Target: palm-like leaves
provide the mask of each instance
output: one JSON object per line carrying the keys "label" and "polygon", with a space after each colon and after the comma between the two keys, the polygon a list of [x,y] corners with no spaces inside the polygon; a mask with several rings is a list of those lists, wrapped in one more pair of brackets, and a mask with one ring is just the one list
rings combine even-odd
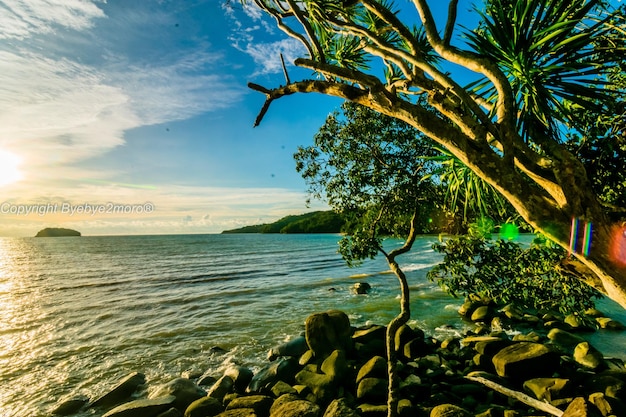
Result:
{"label": "palm-like leaves", "polygon": [[[606,98],[603,86],[607,81],[606,76],[619,61],[624,52],[600,53],[600,40],[615,28],[610,25],[611,16],[588,17],[601,13],[602,0],[491,0],[485,11],[479,11],[483,19],[480,29],[467,34],[470,42],[478,53],[495,61],[508,77],[513,89],[519,110],[518,127],[524,139],[543,144],[546,138],[559,139],[559,123],[576,124],[564,103],[570,102],[586,107],[593,107]],[[495,91],[487,81],[479,81],[474,86],[475,90],[493,102]]]}

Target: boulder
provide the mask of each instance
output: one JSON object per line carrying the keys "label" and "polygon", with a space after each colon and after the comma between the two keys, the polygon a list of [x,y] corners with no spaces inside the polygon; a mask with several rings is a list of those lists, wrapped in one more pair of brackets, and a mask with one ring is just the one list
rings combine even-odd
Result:
{"label": "boulder", "polygon": [[490,320],[492,316],[492,312],[490,307],[486,305],[482,305],[474,309],[474,310],[471,314],[470,319],[471,321],[476,322],[481,321],[486,322]]}
{"label": "boulder", "polygon": [[301,368],[296,359],[292,358],[281,358],[266,366],[254,375],[245,391],[251,393],[264,393],[269,392],[274,385],[279,381],[283,381],[287,383],[292,383],[295,375],[300,368]]}
{"label": "boulder", "polygon": [[176,397],[169,395],[171,396],[167,396],[149,399],[142,399],[131,401],[116,407],[104,414],[102,417],[153,417],[173,406],[174,402],[176,401]]}
{"label": "boulder", "polygon": [[370,325],[368,326],[360,327],[355,330],[352,336],[353,343],[357,343],[366,344],[372,341],[385,341],[386,337],[386,327],[381,325]]}
{"label": "boulder", "polygon": [[335,397],[337,386],[332,376],[316,372],[315,366],[309,365],[297,374],[295,378],[298,384],[308,387],[318,401],[323,404],[328,404]]}
{"label": "boulder", "polygon": [[587,368],[594,370],[598,368],[603,365],[604,361],[603,355],[587,342],[586,341],[576,345],[573,355],[574,360],[579,364]]}
{"label": "boulder", "polygon": [[404,345],[403,356],[408,360],[413,360],[417,358],[421,357],[430,353],[430,347],[426,344],[424,340],[418,339],[414,339]]}
{"label": "boulder", "polygon": [[305,353],[309,349],[305,336],[299,336],[294,338],[287,342],[272,348],[270,350],[268,353],[268,360],[273,361],[279,357],[285,356],[290,357],[299,357]]}
{"label": "boulder", "polygon": [[271,407],[273,403],[273,399],[271,397],[262,395],[254,395],[252,396],[244,396],[236,398],[231,401],[226,408],[227,410],[238,409],[253,409],[257,415],[268,415]]}
{"label": "boulder", "polygon": [[224,372],[224,376],[228,376],[232,379],[234,383],[234,387],[237,392],[244,392],[253,377],[253,372],[248,368],[241,366],[233,364],[228,367]]}
{"label": "boulder", "polygon": [[320,370],[325,374],[332,378],[333,381],[340,382],[346,379],[347,373],[349,368],[345,352],[341,350],[335,350],[321,363]]}
{"label": "boulder", "polygon": [[207,392],[190,380],[183,378],[176,378],[157,388],[154,392],[149,395],[149,399],[155,399],[159,397],[172,396],[176,399],[172,405],[176,408],[183,411],[194,401],[207,395]]}
{"label": "boulder", "polygon": [[214,383],[208,391],[206,395],[210,397],[218,399],[219,401],[223,401],[224,397],[228,394],[233,392],[235,384],[232,378],[228,375],[224,375]]}
{"label": "boulder", "polygon": [[363,402],[379,404],[385,403],[388,395],[388,380],[380,378],[364,378],[358,383],[357,390],[357,398]]}
{"label": "boulder", "polygon": [[157,415],[156,417],[184,417],[182,412],[175,408],[176,407],[172,407],[167,410]]}
{"label": "boulder", "polygon": [[610,318],[604,317],[597,317],[595,319],[598,324],[602,329],[619,331],[625,330],[626,328],[623,324]]}
{"label": "boulder", "polygon": [[85,396],[78,396],[62,401],[52,410],[51,414],[59,416],[66,416],[74,414],[80,410],[84,406],[89,402],[89,398]]}
{"label": "boulder", "polygon": [[360,283],[355,283],[352,287],[352,292],[359,295],[367,294],[371,288],[371,284],[364,282],[358,282]]}
{"label": "boulder", "polygon": [[189,405],[184,414],[184,417],[199,417],[214,416],[225,410],[220,400],[212,397],[207,396],[196,400]]}
{"label": "boulder", "polygon": [[374,356],[359,369],[356,380],[357,383],[363,379],[367,377],[374,378],[385,378],[387,374],[387,363],[386,359],[380,356]]}
{"label": "boulder", "polygon": [[469,412],[462,408],[452,404],[442,404],[436,406],[431,410],[430,417],[473,417]]}
{"label": "boulder", "polygon": [[253,409],[235,409],[231,410],[228,410],[221,413],[214,417],[259,417],[255,412]]}
{"label": "boulder", "polygon": [[570,403],[564,412],[561,417],[603,417],[592,404],[591,406],[585,399],[581,397],[577,397]]}
{"label": "boulder", "polygon": [[518,342],[501,350],[492,358],[492,362],[498,375],[502,377],[509,377],[520,380],[526,380],[536,377],[551,376],[555,370],[559,367],[560,361],[560,355],[547,347],[541,344],[530,342]]}
{"label": "boulder", "polygon": [[312,314],[306,319],[305,326],[305,335],[308,346],[313,352],[315,357],[323,359],[335,350],[350,351],[352,347],[351,328],[349,318],[344,312],[334,310],[328,312]]}
{"label": "boulder", "polygon": [[112,389],[92,402],[88,407],[109,408],[118,405],[127,400],[137,389],[141,385],[145,384],[146,380],[145,375],[135,371],[124,378]]}
{"label": "boulder", "polygon": [[318,417],[322,414],[319,406],[312,402],[300,399],[296,396],[288,396],[282,396],[274,402],[270,410],[270,417]]}
{"label": "boulder", "polygon": [[271,393],[277,398],[285,394],[297,394],[297,391],[292,386],[288,384],[283,381],[278,381],[271,389]]}
{"label": "boulder", "polygon": [[394,341],[395,351],[401,353],[405,344],[415,339],[424,340],[424,332],[420,330],[415,330],[408,326],[409,325],[404,324],[397,330],[394,336]]}
{"label": "boulder", "polygon": [[561,347],[572,353],[576,345],[585,341],[582,337],[571,333],[564,330],[555,328],[550,330],[547,336],[549,340]]}
{"label": "boulder", "polygon": [[340,399],[336,399],[331,402],[324,412],[323,417],[359,417],[358,413],[348,405],[346,399],[342,398]]}
{"label": "boulder", "polygon": [[377,405],[365,403],[366,404],[360,404],[356,407],[358,411],[362,417],[387,417],[387,405]]}
{"label": "boulder", "polygon": [[539,400],[545,400],[549,402],[556,399],[565,398],[569,395],[572,384],[569,379],[557,378],[533,378],[535,379],[528,380],[524,382],[523,387],[525,391],[534,395]]}

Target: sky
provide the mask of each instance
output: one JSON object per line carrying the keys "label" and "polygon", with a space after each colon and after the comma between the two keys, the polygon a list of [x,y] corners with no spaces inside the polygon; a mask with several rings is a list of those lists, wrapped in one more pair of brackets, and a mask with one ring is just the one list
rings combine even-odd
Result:
{"label": "sky", "polygon": [[0,5],[0,236],[31,236],[44,227],[69,227],[88,235],[215,233],[245,225],[272,222],[286,215],[327,208],[322,201],[306,207],[306,185],[295,169],[293,154],[299,145],[308,145],[328,114],[341,104],[339,100],[318,95],[294,96],[275,101],[261,126],[253,128],[254,120],[264,101],[264,96],[247,88],[248,80],[271,87],[284,83],[279,55],[281,51],[290,62],[302,48],[293,40],[287,39],[254,9],[225,8],[222,0],[107,0],[1,0]]}

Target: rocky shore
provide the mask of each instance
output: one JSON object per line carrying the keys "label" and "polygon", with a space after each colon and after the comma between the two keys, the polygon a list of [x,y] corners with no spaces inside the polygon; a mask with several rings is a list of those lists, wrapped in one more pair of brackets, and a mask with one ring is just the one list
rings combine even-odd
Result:
{"label": "rocky shore", "polygon": [[[476,323],[476,328],[462,337],[438,340],[406,325],[396,333],[394,345],[400,359],[398,366],[400,381],[398,411],[400,416],[431,417],[528,417],[533,416],[594,417],[626,417],[626,368],[622,359],[605,357],[584,339],[584,332],[592,331],[593,323],[607,331],[622,331],[625,327],[594,310],[583,317],[572,316],[564,317],[552,312],[523,312],[512,306],[497,307],[488,301],[476,299],[464,303],[459,312],[463,317]],[[105,394],[95,399],[80,397],[60,402],[52,414],[66,416],[86,412],[107,417],[330,417],[385,416],[388,385],[385,340],[386,326],[378,325],[355,328],[341,310],[310,315],[305,322],[305,333],[269,351],[267,365],[255,373],[246,367],[232,365],[221,375],[184,375],[164,385],[146,390],[146,377],[138,372],[129,375]]]}

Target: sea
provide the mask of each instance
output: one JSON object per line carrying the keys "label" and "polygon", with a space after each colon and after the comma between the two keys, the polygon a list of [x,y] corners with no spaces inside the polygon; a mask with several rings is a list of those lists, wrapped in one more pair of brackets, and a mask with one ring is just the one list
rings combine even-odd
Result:
{"label": "sea", "polygon": [[[185,373],[208,373],[217,376],[232,362],[257,371],[268,363],[267,352],[271,348],[303,333],[305,320],[310,314],[335,309],[347,312],[353,326],[388,323],[399,311],[399,285],[382,257],[366,261],[360,267],[349,268],[337,252],[340,235],[207,234],[203,235],[127,236],[94,236],[51,238],[0,238],[0,417],[47,416],[60,401],[79,396],[95,398],[109,390],[122,378],[135,371],[145,373],[149,390]],[[398,259],[410,282],[412,319],[409,325],[422,328],[428,335],[441,338],[461,335],[472,326],[460,320],[457,311],[463,300],[450,297],[426,277],[426,272],[443,258],[431,248],[438,236],[423,236],[418,238],[412,251]],[[607,356],[626,358],[626,332],[598,332],[588,335],[591,342]],[[626,324],[626,313],[610,300],[600,300],[597,307]],[[372,287],[368,295],[358,295],[350,290],[357,282],[368,282]],[[389,239],[384,246],[391,248],[403,244],[399,239]],[[95,411],[89,410],[77,416],[99,416]]]}

